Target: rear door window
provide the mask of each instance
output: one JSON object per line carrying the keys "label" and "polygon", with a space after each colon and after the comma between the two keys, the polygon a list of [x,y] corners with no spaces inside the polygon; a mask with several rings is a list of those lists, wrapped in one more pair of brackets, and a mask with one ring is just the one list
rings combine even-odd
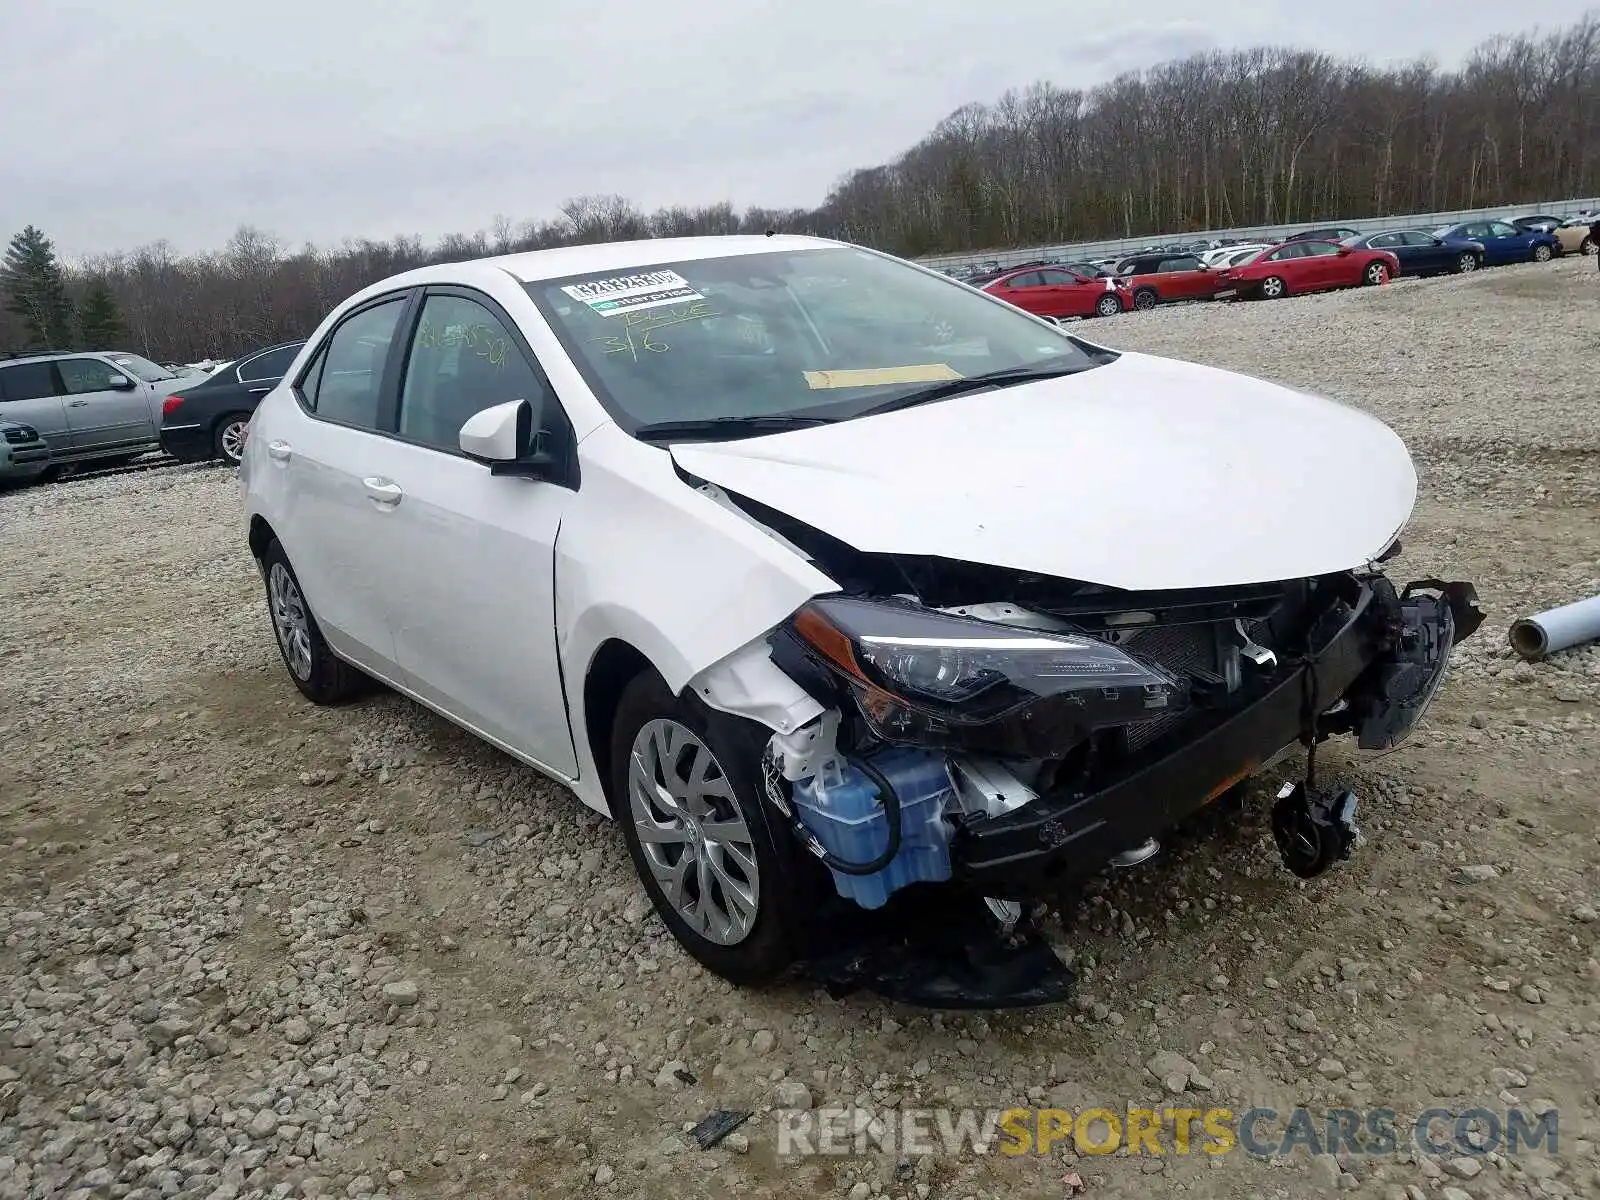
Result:
{"label": "rear door window", "polygon": [[382,387],[391,344],[407,299],[402,296],[381,302],[349,317],[332,333],[315,368],[301,382],[302,393],[319,417],[360,428],[375,430],[378,426]]}
{"label": "rear door window", "polygon": [[60,395],[51,361],[45,361],[0,368],[0,401],[19,401]]}

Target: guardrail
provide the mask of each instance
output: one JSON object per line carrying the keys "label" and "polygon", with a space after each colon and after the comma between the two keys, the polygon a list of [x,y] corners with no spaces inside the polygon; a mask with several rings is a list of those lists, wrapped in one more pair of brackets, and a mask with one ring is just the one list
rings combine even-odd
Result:
{"label": "guardrail", "polygon": [[998,252],[968,252],[917,258],[918,263],[937,269],[964,268],[995,264],[995,270],[1038,259],[1054,259],[1062,261],[1092,260],[1135,254],[1146,247],[1224,239],[1276,242],[1298,232],[1312,228],[1342,226],[1372,233],[1398,229],[1431,229],[1473,220],[1506,219],[1515,216],[1537,214],[1563,217],[1600,209],[1600,196],[1487,208],[1395,216],[1335,219],[1201,231],[1186,231],[1139,237],[1038,246]]}

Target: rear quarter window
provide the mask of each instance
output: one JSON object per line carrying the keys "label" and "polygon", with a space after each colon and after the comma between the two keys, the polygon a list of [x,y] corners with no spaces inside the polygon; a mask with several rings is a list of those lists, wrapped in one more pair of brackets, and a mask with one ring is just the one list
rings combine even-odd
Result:
{"label": "rear quarter window", "polygon": [[248,360],[237,368],[238,376],[244,382],[273,380],[282,379],[304,343],[270,350]]}

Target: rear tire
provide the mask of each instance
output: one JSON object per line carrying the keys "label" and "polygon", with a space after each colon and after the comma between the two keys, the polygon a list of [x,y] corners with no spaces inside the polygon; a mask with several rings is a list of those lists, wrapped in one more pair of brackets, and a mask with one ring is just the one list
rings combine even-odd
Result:
{"label": "rear tire", "polygon": [[801,921],[814,917],[822,897],[815,888],[822,868],[806,857],[762,797],[759,762],[770,731],[756,723],[711,710],[689,695],[675,698],[654,670],[638,674],[624,690],[617,706],[610,749],[610,800],[640,880],[658,915],[685,950],[708,970],[739,986],[770,982],[792,964],[802,943]]}
{"label": "rear tire", "polygon": [[1533,254],[1533,261],[1541,263],[1548,262],[1553,258],[1551,247],[1547,245],[1541,244],[1534,247]]}
{"label": "rear tire", "polygon": [[235,412],[223,415],[214,425],[212,446],[214,457],[229,465],[237,466],[241,460],[247,438],[251,414]]}
{"label": "rear tire", "polygon": [[1096,314],[1101,317],[1106,317],[1118,315],[1122,312],[1122,307],[1120,302],[1114,295],[1108,294],[1097,300],[1095,308]]}
{"label": "rear tire", "polygon": [[275,540],[268,545],[262,560],[270,617],[282,658],[292,680],[303,695],[318,705],[334,705],[348,701],[366,689],[367,679],[358,669],[334,655],[323,637],[280,543]]}
{"label": "rear tire", "polygon": [[1160,300],[1159,294],[1152,288],[1142,288],[1135,291],[1132,298],[1134,308],[1139,311],[1148,311],[1156,307]]}
{"label": "rear tire", "polygon": [[1287,294],[1286,282],[1280,277],[1270,276],[1261,281],[1257,293],[1260,298],[1267,300],[1278,300]]}

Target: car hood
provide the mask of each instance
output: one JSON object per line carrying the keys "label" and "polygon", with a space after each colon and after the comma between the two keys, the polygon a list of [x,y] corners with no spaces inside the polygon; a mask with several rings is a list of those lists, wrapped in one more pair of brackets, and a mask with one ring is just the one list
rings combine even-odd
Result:
{"label": "car hood", "polygon": [[1118,360],[1087,372],[839,423],[732,442],[675,444],[670,451],[683,471],[798,519],[864,552],[941,556],[1126,589],[1170,589],[1236,585],[1305,577],[1358,567],[1383,551],[1411,514],[1418,484],[1410,455],[1394,431],[1361,411],[1300,391],[1198,365],[1125,352]]}

